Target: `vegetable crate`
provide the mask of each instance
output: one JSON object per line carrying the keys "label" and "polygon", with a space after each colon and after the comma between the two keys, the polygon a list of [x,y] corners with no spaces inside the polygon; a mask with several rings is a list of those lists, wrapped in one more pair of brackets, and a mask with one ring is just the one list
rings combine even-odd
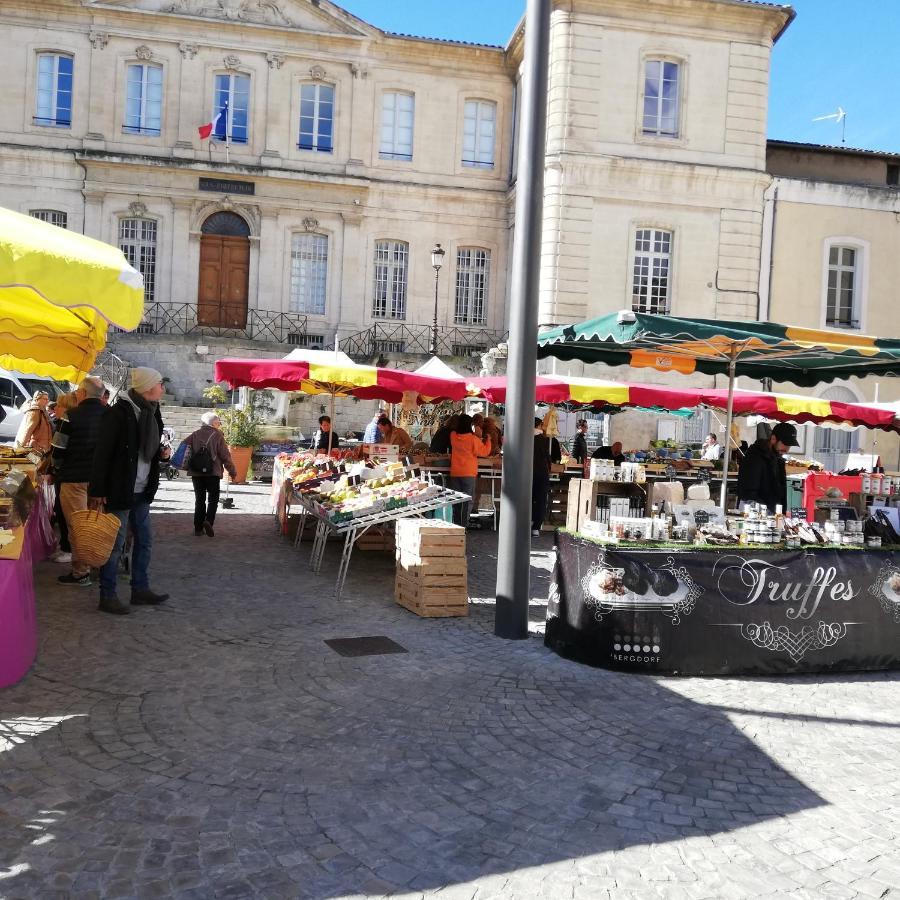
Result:
{"label": "vegetable crate", "polygon": [[388,552],[394,552],[395,548],[395,536],[393,528],[389,525],[383,526],[374,526],[369,528],[364,534],[357,538],[356,543],[356,549],[363,551]]}
{"label": "vegetable crate", "polygon": [[465,550],[465,529],[453,524],[435,520],[401,519],[396,524],[396,562],[395,599],[398,604],[422,617],[464,616],[468,614],[467,565]]}

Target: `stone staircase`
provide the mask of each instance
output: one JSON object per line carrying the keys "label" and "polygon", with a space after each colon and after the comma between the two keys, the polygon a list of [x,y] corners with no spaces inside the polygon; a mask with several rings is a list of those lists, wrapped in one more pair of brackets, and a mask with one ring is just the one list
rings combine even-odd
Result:
{"label": "stone staircase", "polygon": [[164,426],[175,430],[176,444],[201,426],[200,417],[205,413],[210,411],[211,407],[203,407],[181,406],[174,402],[166,402],[164,399],[161,403],[161,410]]}

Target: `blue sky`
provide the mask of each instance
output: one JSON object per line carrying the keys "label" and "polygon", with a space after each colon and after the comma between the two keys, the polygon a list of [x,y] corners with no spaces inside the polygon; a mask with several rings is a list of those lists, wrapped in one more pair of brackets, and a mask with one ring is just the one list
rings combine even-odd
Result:
{"label": "blue sky", "polygon": [[[774,48],[770,96],[769,133],[770,138],[839,145],[842,131],[834,122],[811,122],[814,117],[834,113],[839,105],[847,111],[846,145],[900,153],[900,114],[895,96],[900,39],[900,0],[793,0],[797,18]],[[455,0],[451,3],[429,0],[335,0],[343,7],[384,30],[504,45],[525,8],[525,0]]]}

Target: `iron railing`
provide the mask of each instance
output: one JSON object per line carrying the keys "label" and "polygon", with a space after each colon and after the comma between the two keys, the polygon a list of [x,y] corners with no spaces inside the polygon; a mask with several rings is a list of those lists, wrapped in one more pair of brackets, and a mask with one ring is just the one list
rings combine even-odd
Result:
{"label": "iron railing", "polygon": [[[296,343],[307,330],[307,316],[300,314],[251,309],[244,315],[242,309],[236,318],[243,318],[244,324],[230,326],[198,323],[198,305],[189,303],[153,302],[146,305],[143,319],[136,329],[136,333],[150,335],[192,335],[218,337],[241,337],[252,340],[276,343]],[[224,313],[231,315],[231,311],[224,309]]]}
{"label": "iron railing", "polygon": [[[429,354],[432,341],[432,325],[385,324],[379,323],[349,336],[340,342],[339,348],[353,359],[367,359],[385,353]],[[484,328],[471,328],[439,326],[437,346],[438,354],[448,356],[477,356],[506,340],[508,333],[495,331]]]}

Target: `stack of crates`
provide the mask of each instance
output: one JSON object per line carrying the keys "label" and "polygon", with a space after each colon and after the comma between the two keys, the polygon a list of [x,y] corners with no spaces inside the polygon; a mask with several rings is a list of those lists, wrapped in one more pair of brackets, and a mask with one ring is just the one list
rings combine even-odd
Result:
{"label": "stack of crates", "polygon": [[465,528],[435,519],[400,519],[396,524],[396,566],[395,599],[398,604],[420,616],[431,617],[466,616],[468,612],[467,567],[465,540]]}

